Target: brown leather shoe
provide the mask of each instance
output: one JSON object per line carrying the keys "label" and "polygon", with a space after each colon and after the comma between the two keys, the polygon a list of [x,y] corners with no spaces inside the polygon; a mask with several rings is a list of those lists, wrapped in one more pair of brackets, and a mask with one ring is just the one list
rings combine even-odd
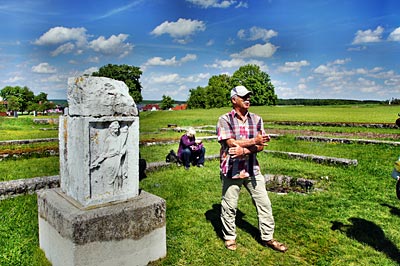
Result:
{"label": "brown leather shoe", "polygon": [[282,252],[286,252],[288,249],[285,245],[281,243],[274,239],[267,241],[262,241],[263,246],[267,246],[277,251]]}

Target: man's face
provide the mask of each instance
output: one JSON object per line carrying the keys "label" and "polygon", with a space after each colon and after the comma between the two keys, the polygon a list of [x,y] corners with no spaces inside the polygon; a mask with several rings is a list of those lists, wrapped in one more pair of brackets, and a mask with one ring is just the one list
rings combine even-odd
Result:
{"label": "man's face", "polygon": [[236,96],[234,100],[235,100],[235,106],[241,108],[248,109],[250,106],[250,94],[248,94],[244,96]]}

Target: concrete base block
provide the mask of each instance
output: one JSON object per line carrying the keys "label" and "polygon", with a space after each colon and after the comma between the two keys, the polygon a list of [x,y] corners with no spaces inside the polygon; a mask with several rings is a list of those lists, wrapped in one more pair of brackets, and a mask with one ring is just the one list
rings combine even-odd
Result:
{"label": "concrete base block", "polygon": [[128,201],[110,204],[95,208],[85,209],[62,193],[60,189],[50,189],[38,192],[39,228],[39,240],[40,246],[53,266],[81,266],[144,265],[166,256],[166,231],[165,200],[141,190],[140,195]]}

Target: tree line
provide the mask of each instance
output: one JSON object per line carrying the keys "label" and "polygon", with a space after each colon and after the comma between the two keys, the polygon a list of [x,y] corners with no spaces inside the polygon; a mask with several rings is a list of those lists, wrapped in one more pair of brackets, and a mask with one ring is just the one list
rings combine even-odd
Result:
{"label": "tree line", "polygon": [[383,101],[371,100],[357,100],[335,99],[310,99],[300,98],[296,98],[294,99],[278,99],[277,104],[278,105],[298,105],[313,106],[334,105],[343,105],[362,104],[381,104],[385,103]]}
{"label": "tree line", "polygon": [[[241,67],[231,76],[224,74],[213,76],[209,79],[207,86],[190,89],[190,94],[187,101],[187,107],[190,109],[202,108],[200,109],[216,108],[230,106],[230,90],[237,85],[243,85],[253,92],[252,99],[252,105],[275,105],[277,102],[277,96],[268,74],[260,70],[260,66],[250,64]],[[139,67],[124,65],[117,65],[109,64],[100,68],[99,71],[93,73],[92,76],[97,76],[106,77],[122,81],[128,86],[130,94],[136,103],[140,103],[143,99],[141,93],[142,87],[140,81],[140,77],[142,73]],[[163,95],[160,107],[165,110],[174,106],[175,101],[169,95]]]}
{"label": "tree line", "polygon": [[17,111],[22,113],[27,112],[29,113],[35,111],[39,112],[43,112],[47,110],[55,108],[55,104],[48,100],[46,93],[42,92],[36,95],[26,86],[22,87],[18,86],[6,86],[0,91],[0,95],[3,100],[3,104],[0,104],[0,112],[11,111]]}
{"label": "tree line", "polygon": [[[187,102],[187,109],[195,109],[199,108],[204,109],[226,107],[231,106],[230,97],[230,91],[234,86],[242,85],[248,88],[253,94],[251,98],[251,102],[254,106],[277,105],[332,105],[355,104],[400,104],[400,99],[393,98],[389,101],[376,101],[370,100],[366,101],[331,99],[279,99],[275,93],[275,89],[268,74],[260,70],[259,65],[249,64],[241,67],[232,74],[234,75],[222,74],[213,76],[208,80],[208,84],[204,87],[199,86],[189,90],[189,96]],[[47,94],[42,92],[36,95],[27,87],[11,86],[7,86],[0,91],[0,95],[7,104],[5,105],[0,105],[0,111],[11,111],[28,112],[37,111],[42,112],[46,110],[54,108],[55,104],[51,102],[47,99]],[[143,101],[140,79],[142,72],[139,67],[127,65],[119,65],[109,64],[101,67],[98,71],[91,74],[93,76],[106,77],[122,81],[126,84],[129,89],[129,93],[135,102],[139,103]],[[174,106],[175,101],[169,96],[163,94],[161,104],[161,109],[168,109]]]}

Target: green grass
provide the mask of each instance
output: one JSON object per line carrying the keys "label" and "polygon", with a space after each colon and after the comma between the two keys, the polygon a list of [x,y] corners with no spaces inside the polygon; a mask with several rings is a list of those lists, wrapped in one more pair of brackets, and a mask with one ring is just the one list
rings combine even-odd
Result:
{"label": "green grass", "polygon": [[[394,123],[397,118],[400,111],[400,106],[368,105],[352,106],[256,106],[251,108],[251,111],[260,115],[264,120],[266,124],[275,121],[294,121],[317,122],[351,122],[374,123]],[[159,130],[166,127],[170,124],[175,124],[181,127],[210,125],[215,126],[219,116],[229,111],[232,108],[214,108],[216,109],[200,110],[168,111],[146,112],[140,113],[140,124],[141,140],[154,138],[159,139],[178,137],[179,133],[161,132]],[[32,123],[32,116],[21,116],[17,118],[0,117],[0,140],[39,138],[51,138],[58,137],[58,132],[55,130],[40,130],[43,128],[52,128],[57,125],[43,125]]]}
{"label": "green grass", "polygon": [[[316,191],[307,195],[292,193],[281,195],[270,193],[276,222],[276,238],[286,242],[291,249],[284,255],[263,248],[258,244],[257,217],[249,195],[243,188],[239,206],[238,231],[239,248],[234,254],[224,248],[220,235],[219,209],[221,185],[218,174],[218,161],[207,162],[205,169],[194,168],[187,172],[180,168],[175,167],[154,173],[141,183],[143,189],[167,200],[167,234],[168,254],[167,258],[153,265],[313,265],[397,265],[396,248],[400,246],[400,236],[396,228],[400,218],[397,200],[394,193],[394,181],[390,177],[391,165],[387,159],[396,156],[395,149],[389,150],[387,158],[373,158],[371,154],[387,152],[388,146],[374,146],[354,145],[349,149],[345,147],[342,151],[343,157],[350,157],[357,153],[360,165],[356,167],[337,167],[281,158],[265,154],[260,155],[260,161],[265,172],[291,175],[295,177],[305,177],[319,180],[318,186],[324,191]],[[320,176],[329,176],[329,181],[321,180]],[[337,224],[337,229],[332,227]]]}
{"label": "green grass", "polygon": [[12,160],[5,160],[0,162],[0,173],[2,173],[0,176],[0,181],[5,181],[45,176],[59,175],[59,156],[49,156],[51,157],[37,158],[22,159]]}
{"label": "green grass", "polygon": [[298,121],[321,122],[347,122],[370,123],[394,123],[397,118],[400,111],[400,106],[369,105],[360,105],[352,106],[348,106],[304,106],[260,107],[252,107],[252,111],[261,115],[265,121]]}
{"label": "green grass", "polygon": [[[141,181],[140,187],[148,192],[164,198],[167,204],[167,257],[151,265],[334,265],[377,265],[392,266],[400,264],[400,235],[398,230],[400,221],[400,206],[395,194],[395,180],[390,177],[393,163],[399,155],[398,147],[387,145],[371,145],[326,143],[295,141],[293,135],[271,140],[267,149],[282,151],[299,152],[353,159],[358,159],[358,166],[334,166],[287,158],[279,155],[260,153],[259,160],[264,173],[281,174],[318,180],[317,189],[307,194],[290,193],[285,195],[270,193],[276,225],[275,237],[289,245],[289,251],[283,254],[264,248],[258,242],[257,215],[248,192],[242,189],[237,218],[238,232],[238,249],[234,253],[223,247],[219,217],[221,194],[218,160],[207,161],[204,168],[193,167],[188,171],[174,165],[149,173],[147,178]],[[49,265],[38,245],[37,206],[35,194],[0,201],[0,265]],[[214,124],[219,114],[225,111],[215,109],[210,111],[187,111],[171,112],[149,112],[141,116],[141,132],[154,132],[168,124],[177,122],[181,126]],[[49,157],[0,161],[1,180],[53,175],[58,174],[58,157]],[[297,116],[309,119],[322,119],[323,115],[327,118],[333,110],[338,108],[267,107],[262,116],[278,118],[276,110],[287,110],[286,119],[301,120]],[[149,162],[164,161],[169,149],[177,149],[177,144],[140,147],[141,156]],[[397,113],[395,108],[372,107],[352,108],[356,110],[380,110],[382,118],[370,122],[390,122],[389,113]],[[216,141],[205,141],[206,155],[218,154],[219,146]],[[363,112],[359,112],[355,120],[363,122]],[[173,133],[165,138],[178,138],[182,133]],[[158,139],[158,134],[147,133],[149,138]],[[317,110],[323,114],[317,115],[307,110]]]}
{"label": "green grass", "polygon": [[[18,118],[8,117],[0,117],[0,141],[7,140],[19,140],[23,139],[46,138],[58,138],[58,130],[50,130],[58,126],[53,124],[37,124],[32,121],[36,117],[31,116],[19,116]],[[55,118],[50,116],[44,118]],[[47,129],[49,130],[42,130]]]}
{"label": "green grass", "polygon": [[0,206],[1,211],[0,220],[0,265],[9,266],[45,266],[50,264],[45,257],[44,253],[39,249],[38,232],[38,220],[36,195],[28,195],[0,201]]}
{"label": "green grass", "polygon": [[[260,115],[266,123],[274,121],[291,121],[326,122],[349,122],[372,123],[394,123],[397,118],[400,111],[400,106],[369,105],[361,106],[270,106],[259,106],[251,107],[251,111]],[[141,132],[155,132],[160,128],[167,127],[168,124],[177,124],[178,126],[205,125],[216,125],[219,116],[231,110],[231,108],[221,108],[217,109],[209,109],[201,111],[197,110],[189,110],[170,112],[172,111],[162,112],[144,112],[140,114],[141,120],[140,126]]]}
{"label": "green grass", "polygon": [[[366,133],[381,134],[392,134],[397,135],[400,133],[398,128],[389,129],[391,128],[378,128],[356,127],[340,127],[318,126],[295,126],[285,125],[269,124],[265,124],[266,132],[273,129],[290,130],[308,130],[314,132],[325,132],[324,136],[334,135],[334,133],[345,133],[354,134],[354,138],[369,138],[362,135]],[[380,137],[379,139],[392,139],[394,138],[388,137]],[[361,133],[358,136],[357,133]]]}

